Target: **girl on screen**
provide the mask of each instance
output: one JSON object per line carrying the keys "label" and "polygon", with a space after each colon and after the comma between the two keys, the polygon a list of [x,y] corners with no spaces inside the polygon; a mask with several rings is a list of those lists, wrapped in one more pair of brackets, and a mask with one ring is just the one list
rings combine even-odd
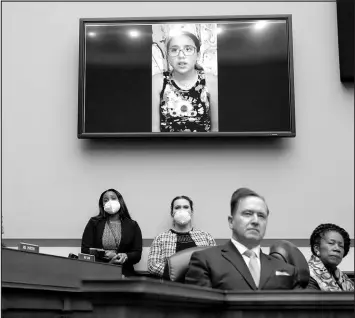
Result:
{"label": "girl on screen", "polygon": [[203,132],[218,131],[218,112],[217,79],[215,75],[205,73],[202,67],[197,63],[200,53],[200,42],[194,34],[186,31],[182,31],[177,34],[169,38],[166,45],[167,50],[168,62],[172,70],[154,75],[152,79],[152,132]]}

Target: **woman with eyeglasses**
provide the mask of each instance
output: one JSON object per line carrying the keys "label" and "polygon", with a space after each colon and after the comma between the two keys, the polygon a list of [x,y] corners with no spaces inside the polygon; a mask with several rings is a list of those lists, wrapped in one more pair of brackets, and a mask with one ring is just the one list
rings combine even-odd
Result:
{"label": "woman with eyeglasses", "polygon": [[218,131],[218,104],[217,79],[215,75],[205,73],[202,67],[196,63],[200,55],[200,42],[196,36],[189,32],[183,31],[176,35],[169,38],[166,45],[168,61],[173,70],[154,75],[152,81],[152,128],[153,132],[203,132]]}

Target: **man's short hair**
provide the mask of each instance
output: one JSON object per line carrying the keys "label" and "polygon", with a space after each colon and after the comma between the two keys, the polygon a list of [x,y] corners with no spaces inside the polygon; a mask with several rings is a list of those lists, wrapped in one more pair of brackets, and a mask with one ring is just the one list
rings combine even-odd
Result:
{"label": "man's short hair", "polygon": [[254,191],[248,188],[239,188],[232,194],[231,201],[231,214],[232,216],[237,209],[240,201],[240,200],[250,196],[258,197],[264,201],[267,208],[267,215],[269,215],[269,210],[264,198]]}

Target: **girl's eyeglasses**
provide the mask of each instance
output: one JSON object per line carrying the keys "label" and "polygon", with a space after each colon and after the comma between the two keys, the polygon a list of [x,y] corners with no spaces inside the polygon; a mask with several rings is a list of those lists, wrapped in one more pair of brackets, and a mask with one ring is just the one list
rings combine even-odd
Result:
{"label": "girl's eyeglasses", "polygon": [[178,47],[173,47],[169,48],[168,52],[169,56],[174,57],[178,56],[180,53],[181,50],[183,52],[185,56],[189,56],[193,55],[196,51],[196,47],[188,45],[186,46],[185,46],[181,49]]}

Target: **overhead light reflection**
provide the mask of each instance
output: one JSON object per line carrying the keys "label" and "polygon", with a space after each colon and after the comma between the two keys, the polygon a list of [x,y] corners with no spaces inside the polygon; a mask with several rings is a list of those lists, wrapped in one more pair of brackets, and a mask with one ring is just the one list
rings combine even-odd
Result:
{"label": "overhead light reflection", "polygon": [[139,32],[136,30],[131,30],[130,32],[129,30],[129,35],[134,38],[139,36]]}
{"label": "overhead light reflection", "polygon": [[91,37],[95,37],[96,35],[96,33],[91,31],[92,32],[88,32],[88,36]]}
{"label": "overhead light reflection", "polygon": [[259,21],[255,24],[254,28],[255,26],[255,29],[260,30],[264,28],[265,28],[266,24],[267,26],[267,21]]}
{"label": "overhead light reflection", "polygon": [[177,29],[172,29],[174,30],[170,30],[169,35],[169,37],[172,37],[177,36],[182,34],[182,31]]}

